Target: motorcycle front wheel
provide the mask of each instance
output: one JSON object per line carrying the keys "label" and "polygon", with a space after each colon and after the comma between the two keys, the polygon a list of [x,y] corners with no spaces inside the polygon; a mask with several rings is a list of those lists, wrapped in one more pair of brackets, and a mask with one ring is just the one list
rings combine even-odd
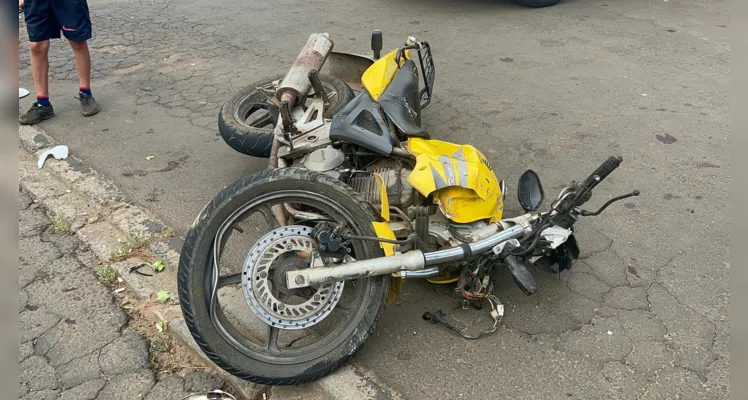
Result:
{"label": "motorcycle front wheel", "polygon": [[[289,290],[284,281],[286,271],[306,267],[300,254],[312,254],[315,243],[312,233],[318,224],[337,222],[353,235],[376,236],[372,225],[373,211],[349,186],[326,175],[298,168],[285,168],[259,172],[241,179],[219,192],[201,212],[187,235],[181,253],[178,276],[179,299],[187,326],[199,347],[215,364],[237,377],[263,385],[287,385],[308,382],[322,377],[338,369],[360,349],[372,333],[384,309],[390,286],[390,276],[382,276],[325,284],[318,287]],[[286,225],[279,224],[270,207],[287,203],[324,216],[323,220],[294,221]],[[374,241],[355,241],[349,254],[357,260],[383,256],[382,248]],[[233,243],[239,244],[235,250],[230,248]]]}

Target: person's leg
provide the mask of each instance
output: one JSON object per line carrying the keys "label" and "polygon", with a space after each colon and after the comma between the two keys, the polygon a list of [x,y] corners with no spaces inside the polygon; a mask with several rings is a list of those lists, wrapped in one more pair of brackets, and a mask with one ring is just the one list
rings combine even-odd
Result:
{"label": "person's leg", "polygon": [[68,39],[75,56],[76,70],[79,78],[80,88],[79,98],[82,106],[82,114],[85,116],[90,116],[99,112],[99,107],[91,92],[90,73],[91,75],[91,62],[89,49],[87,41],[92,37],[92,30],[88,7],[86,0],[58,0],[54,8],[56,17],[61,23],[63,35]]}
{"label": "person's leg", "polygon": [[78,41],[68,40],[75,55],[75,64],[81,91],[88,90],[90,95],[90,80],[91,62],[89,49],[87,41]]}
{"label": "person's leg", "polygon": [[48,84],[48,72],[49,68],[48,55],[50,44],[49,40],[29,42],[31,58],[31,64],[35,90],[38,98],[45,99],[49,99]]}
{"label": "person's leg", "polygon": [[26,0],[23,7],[29,39],[32,72],[37,99],[28,112],[19,118],[20,124],[35,124],[55,115],[49,99],[48,84],[48,71],[49,67],[48,54],[51,38],[60,38],[59,26],[52,10],[50,0]]}

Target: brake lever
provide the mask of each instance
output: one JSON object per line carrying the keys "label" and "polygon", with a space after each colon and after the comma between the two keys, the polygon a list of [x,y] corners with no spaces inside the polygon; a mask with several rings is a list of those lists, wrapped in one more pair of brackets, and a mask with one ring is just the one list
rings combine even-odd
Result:
{"label": "brake lever", "polygon": [[595,212],[590,212],[585,210],[581,210],[580,215],[583,216],[597,216],[603,211],[611,204],[614,202],[625,199],[630,197],[639,196],[640,192],[637,190],[635,190],[631,193],[612,198],[607,202],[599,209]]}

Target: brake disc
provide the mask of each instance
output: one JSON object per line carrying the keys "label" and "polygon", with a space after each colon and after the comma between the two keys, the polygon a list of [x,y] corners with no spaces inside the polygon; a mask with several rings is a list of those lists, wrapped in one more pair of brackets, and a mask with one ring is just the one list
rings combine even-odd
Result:
{"label": "brake disc", "polygon": [[[280,289],[285,289],[285,273],[277,274],[275,269],[282,268],[290,262],[293,266],[302,265],[311,267],[310,259],[316,250],[316,242],[312,236],[312,228],[304,226],[285,226],[271,231],[258,240],[249,252],[243,266],[242,284],[245,299],[252,312],[261,320],[271,326],[289,330],[295,330],[308,328],[318,323],[331,313],[340,299],[344,285],[343,281],[323,284],[313,289],[315,293],[301,304],[293,304],[282,301],[276,295]],[[307,255],[306,261],[298,255]],[[271,280],[274,276],[282,279],[275,279]]]}

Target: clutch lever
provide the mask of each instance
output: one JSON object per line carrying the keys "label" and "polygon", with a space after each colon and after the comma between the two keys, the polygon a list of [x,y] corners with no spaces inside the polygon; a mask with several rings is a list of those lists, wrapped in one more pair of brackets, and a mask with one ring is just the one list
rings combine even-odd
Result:
{"label": "clutch lever", "polygon": [[631,197],[635,196],[639,196],[640,192],[637,190],[635,190],[631,193],[615,197],[611,199],[607,202],[599,209],[595,212],[590,212],[585,210],[581,210],[580,215],[583,216],[597,216],[608,207],[611,203],[618,201]]}

